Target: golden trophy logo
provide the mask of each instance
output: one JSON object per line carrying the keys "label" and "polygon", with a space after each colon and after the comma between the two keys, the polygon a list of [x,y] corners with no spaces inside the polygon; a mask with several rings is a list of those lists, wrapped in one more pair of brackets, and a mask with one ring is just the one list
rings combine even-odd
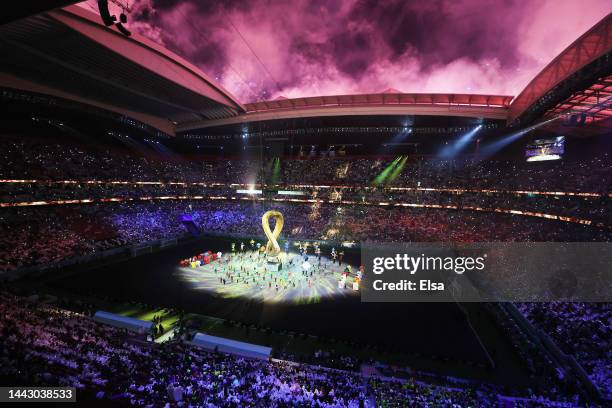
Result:
{"label": "golden trophy logo", "polygon": [[[284,221],[283,216],[279,211],[267,211],[267,212],[263,214],[262,219],[262,226],[265,234],[268,239],[265,249],[266,254],[270,257],[276,257],[280,254],[281,250],[277,240],[283,227]],[[270,218],[274,218],[276,222],[275,223],[274,230],[272,231],[269,224]]]}
{"label": "golden trophy logo", "polygon": [[[281,251],[277,240],[283,227],[284,221],[283,215],[277,211],[267,211],[262,217],[262,223],[263,229],[268,241],[265,247],[265,252],[267,255],[267,262],[266,269],[271,272],[277,272],[281,270],[282,266],[279,255]],[[270,218],[275,218],[275,223],[274,230],[271,231],[269,223]]]}

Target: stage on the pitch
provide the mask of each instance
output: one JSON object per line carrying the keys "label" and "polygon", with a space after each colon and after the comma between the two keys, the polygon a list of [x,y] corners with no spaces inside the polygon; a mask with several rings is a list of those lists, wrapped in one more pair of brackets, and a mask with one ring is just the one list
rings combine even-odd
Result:
{"label": "stage on the pitch", "polygon": [[[136,301],[239,322],[263,326],[278,331],[288,330],[328,338],[348,340],[380,346],[388,350],[405,350],[423,355],[436,355],[469,361],[486,362],[476,339],[459,308],[453,303],[436,304],[396,303],[361,303],[359,291],[354,291],[350,285],[331,296],[316,298],[315,293],[321,293],[322,289],[316,287],[301,301],[265,301],[240,294],[238,290],[223,295],[217,291],[219,287],[205,289],[203,269],[181,268],[178,262],[208,249],[222,251],[222,257],[231,252],[231,239],[203,238],[194,242],[129,259],[118,263],[101,265],[72,273],[52,282],[54,287],[93,297],[102,296],[125,301]],[[336,290],[339,270],[344,270],[346,263],[357,265],[360,260],[359,251],[346,249],[343,263],[330,277]],[[331,253],[331,248],[323,248],[322,262],[332,263],[331,259],[324,256]],[[309,262],[314,265],[319,262],[310,248]],[[197,281],[188,281],[188,276],[198,277]],[[213,276],[213,281],[218,282],[218,276]]]}
{"label": "stage on the pitch", "polygon": [[305,256],[294,252],[282,253],[279,258],[280,270],[272,270],[265,255],[256,249],[248,251],[207,256],[182,261],[182,266],[178,266],[175,273],[181,281],[188,283],[192,289],[205,291],[224,298],[248,298],[266,303],[289,302],[296,304],[314,303],[328,297],[359,296],[359,279],[354,266],[340,263],[324,256]]}

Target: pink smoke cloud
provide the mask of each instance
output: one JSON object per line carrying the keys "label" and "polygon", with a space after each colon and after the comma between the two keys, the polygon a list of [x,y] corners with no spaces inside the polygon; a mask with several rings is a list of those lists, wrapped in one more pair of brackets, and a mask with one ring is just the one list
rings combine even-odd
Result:
{"label": "pink smoke cloud", "polygon": [[566,0],[501,1],[497,0],[368,1],[312,0],[278,1],[262,0],[225,2],[185,0],[133,0],[129,28],[163,45],[197,65],[243,102],[273,98],[379,92],[391,87],[404,92],[443,92],[517,95],[538,72],[567,46],[611,11],[612,7],[608,0],[588,0],[581,2]]}

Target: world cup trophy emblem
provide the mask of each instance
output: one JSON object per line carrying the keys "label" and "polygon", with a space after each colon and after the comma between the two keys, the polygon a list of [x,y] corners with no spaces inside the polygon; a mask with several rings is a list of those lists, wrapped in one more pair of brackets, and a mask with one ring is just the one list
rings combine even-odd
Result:
{"label": "world cup trophy emblem", "polygon": [[[282,267],[279,256],[281,252],[281,249],[278,243],[277,239],[279,236],[284,224],[284,219],[282,214],[278,211],[271,210],[264,213],[262,217],[262,226],[265,234],[268,239],[265,248],[265,252],[267,256],[267,270],[279,271]],[[270,227],[270,219],[273,218],[276,222],[272,231]]]}

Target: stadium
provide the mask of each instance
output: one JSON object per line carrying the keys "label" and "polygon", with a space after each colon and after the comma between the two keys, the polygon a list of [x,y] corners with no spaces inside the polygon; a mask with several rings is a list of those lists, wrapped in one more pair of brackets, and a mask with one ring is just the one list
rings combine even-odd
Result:
{"label": "stadium", "polygon": [[147,0],[23,1],[0,16],[0,402],[72,403],[84,406],[217,407],[601,407],[612,405],[612,280],[612,6],[604,1],[498,2],[494,0],[376,2],[346,1],[328,2]]}

